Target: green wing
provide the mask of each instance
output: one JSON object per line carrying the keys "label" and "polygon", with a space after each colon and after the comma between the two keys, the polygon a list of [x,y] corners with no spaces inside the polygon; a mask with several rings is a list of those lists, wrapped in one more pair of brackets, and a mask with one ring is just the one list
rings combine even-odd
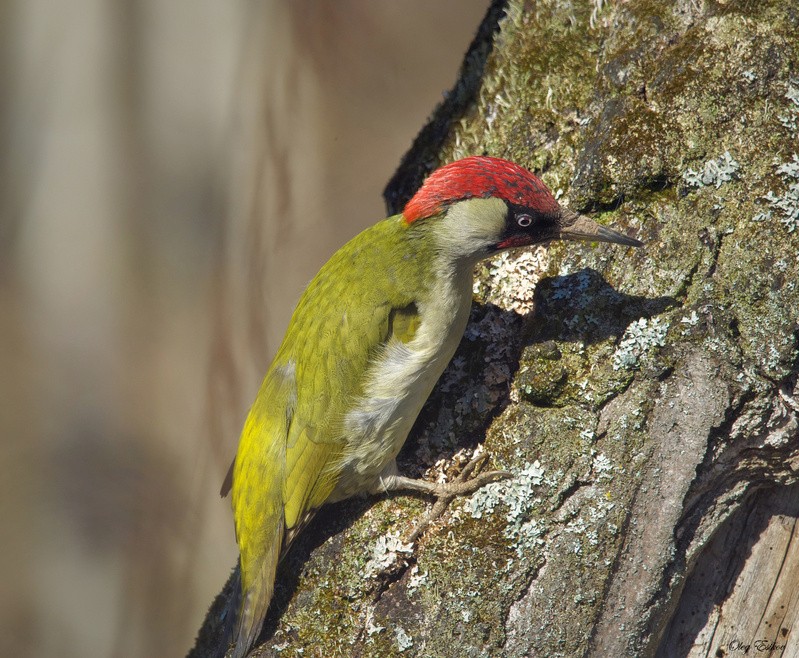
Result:
{"label": "green wing", "polygon": [[408,226],[400,219],[391,218],[360,234],[335,254],[311,283],[298,304],[283,343],[275,359],[276,363],[295,364],[298,396],[286,443],[286,464],[284,488],[285,521],[288,529],[302,522],[305,515],[323,504],[335,489],[338,472],[330,466],[337,463],[345,444],[343,421],[347,411],[363,392],[369,366],[391,336],[407,342],[412,338],[419,324],[416,302],[421,285],[427,284],[425,269],[430,263],[419,251],[421,242],[407,239]]}
{"label": "green wing", "polygon": [[[345,443],[343,420],[347,411],[363,392],[369,366],[390,336],[406,342],[413,338],[420,322],[416,302],[420,292],[429,282],[430,253],[425,252],[426,240],[419,240],[401,218],[393,217],[363,232],[344,246],[327,262],[307,288],[296,307],[282,344],[267,375],[251,415],[256,414],[252,426],[259,428],[243,455],[241,446],[237,459],[256,462],[282,458],[283,464],[265,464],[260,470],[270,481],[259,486],[276,486],[280,481],[285,527],[290,530],[302,524],[307,515],[326,502],[335,487],[338,473],[330,466],[337,462]],[[282,449],[275,449],[274,442],[282,443]]]}

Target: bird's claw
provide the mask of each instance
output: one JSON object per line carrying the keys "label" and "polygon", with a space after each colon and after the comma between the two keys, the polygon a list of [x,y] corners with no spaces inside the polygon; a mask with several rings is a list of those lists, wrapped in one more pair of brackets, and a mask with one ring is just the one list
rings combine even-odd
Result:
{"label": "bird's claw", "polygon": [[513,474],[507,471],[498,470],[481,473],[488,460],[488,454],[482,453],[470,460],[456,478],[452,482],[432,484],[429,490],[437,499],[429,513],[420,520],[408,539],[409,543],[415,543],[431,523],[441,517],[451,501],[456,497],[470,495],[479,489],[493,482],[512,477]]}

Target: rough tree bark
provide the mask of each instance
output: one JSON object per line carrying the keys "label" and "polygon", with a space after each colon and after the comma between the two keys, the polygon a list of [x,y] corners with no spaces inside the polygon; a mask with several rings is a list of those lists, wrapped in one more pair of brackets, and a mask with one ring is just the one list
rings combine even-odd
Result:
{"label": "rough tree bark", "polygon": [[[453,91],[415,143],[385,195],[395,211],[435,165],[469,154],[483,153],[510,158],[536,171],[574,207],[646,241],[644,250],[568,244],[500,258],[480,269],[472,321],[459,351],[417,424],[400,464],[406,471],[453,474],[467,451],[483,441],[495,464],[519,474],[455,504],[411,551],[401,541],[430,502],[410,496],[344,503],[325,509],[284,563],[261,655],[352,656],[728,656],[749,648],[748,655],[799,656],[799,484],[799,356],[799,78],[799,7],[789,0],[513,1],[493,4]],[[221,655],[225,589],[208,615],[193,655]]]}

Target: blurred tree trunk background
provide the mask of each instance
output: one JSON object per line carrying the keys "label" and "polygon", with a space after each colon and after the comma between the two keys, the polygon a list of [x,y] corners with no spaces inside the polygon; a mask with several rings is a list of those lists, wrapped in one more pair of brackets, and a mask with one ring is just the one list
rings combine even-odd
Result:
{"label": "blurred tree trunk background", "polygon": [[[465,449],[483,442],[497,465],[519,474],[457,503],[412,549],[401,542],[430,501],[409,497],[343,503],[323,510],[283,563],[261,655],[358,656],[657,656],[799,655],[799,551],[797,545],[799,446],[799,285],[799,40],[799,10],[787,0],[526,1],[493,2],[456,84],[407,153],[385,193],[390,210],[397,210],[434,166],[473,153],[506,157],[536,170],[562,200],[646,241],[642,250],[568,244],[502,257],[480,268],[471,325],[457,355],[422,414],[400,466],[432,477],[456,470]],[[234,172],[243,183],[229,227],[211,395],[233,414],[216,413],[219,437],[232,434],[271,350],[260,300],[282,281],[267,274],[269,245],[308,240],[302,217],[288,223],[284,210],[309,190],[269,118],[279,100],[260,96],[264,85],[254,84],[250,122],[240,137],[250,145]],[[193,656],[222,655],[226,647],[219,613],[230,593],[226,588],[211,608]],[[258,65],[269,58],[249,57],[255,81],[282,74]],[[342,201],[333,220],[358,212]],[[295,92],[302,89],[302,78],[289,71]]]}
{"label": "blurred tree trunk background", "polygon": [[[380,191],[421,124],[455,78],[458,63],[485,10],[485,0],[426,2],[287,1],[79,0],[70,3],[9,0],[0,3],[0,425],[2,587],[0,595],[1,656],[164,656],[184,654],[210,601],[236,557],[229,503],[218,498],[218,489],[234,450],[245,412],[300,290],[328,253],[383,214]],[[263,234],[250,246],[258,253],[258,289],[250,300],[220,296],[218,262],[236,263],[238,219],[248,213],[258,175],[264,185]],[[228,322],[230,348],[238,357],[235,387],[219,389],[223,351],[216,349],[209,388],[209,344],[221,342],[217,320]]]}

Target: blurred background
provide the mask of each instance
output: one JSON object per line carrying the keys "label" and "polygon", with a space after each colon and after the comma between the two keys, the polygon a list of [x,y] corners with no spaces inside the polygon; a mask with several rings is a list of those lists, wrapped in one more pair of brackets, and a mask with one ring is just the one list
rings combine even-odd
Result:
{"label": "blurred background", "polygon": [[228,500],[217,496],[245,415],[302,287],[336,247],[384,214],[381,191],[413,138],[455,78],[461,59],[487,7],[487,0],[262,0],[72,0],[0,0],[0,556],[0,656],[182,656],[189,650],[206,609],[237,559]]}

